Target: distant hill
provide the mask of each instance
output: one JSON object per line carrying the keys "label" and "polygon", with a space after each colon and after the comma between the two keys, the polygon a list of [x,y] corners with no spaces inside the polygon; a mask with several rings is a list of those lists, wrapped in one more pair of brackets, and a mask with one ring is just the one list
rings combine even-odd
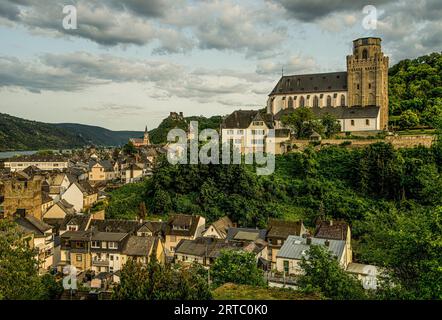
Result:
{"label": "distant hill", "polygon": [[60,124],[55,124],[56,127],[63,129],[72,133],[80,137],[86,141],[90,144],[98,145],[103,146],[117,146],[126,144],[130,138],[135,138],[143,136],[143,132],[139,131],[114,131],[100,127],[80,124],[70,123],[62,123]]}
{"label": "distant hill", "polygon": [[77,124],[51,124],[23,119],[0,113],[0,151],[23,150],[58,149],[67,148],[74,148],[92,144],[102,146],[108,146],[121,145],[127,142],[130,137],[137,137],[142,136],[143,132],[131,131],[113,131],[100,127]]}

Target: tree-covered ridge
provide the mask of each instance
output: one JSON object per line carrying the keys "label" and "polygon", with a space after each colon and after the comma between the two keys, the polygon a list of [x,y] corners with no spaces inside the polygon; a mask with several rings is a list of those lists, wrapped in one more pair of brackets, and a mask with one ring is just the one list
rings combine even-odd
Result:
{"label": "tree-covered ridge", "polygon": [[193,116],[181,118],[177,118],[169,116],[162,121],[158,127],[154,129],[149,132],[151,142],[155,144],[161,144],[167,142],[167,135],[170,130],[177,128],[187,131],[190,121],[198,121],[198,130],[200,131],[208,128],[212,129],[219,130],[222,120],[222,116],[213,116],[208,118],[201,116]]}
{"label": "tree-covered ridge", "polygon": [[83,138],[63,129],[50,124],[27,120],[0,113],[0,151],[17,150],[35,150],[49,148],[57,149],[58,148],[65,148],[80,147],[86,144],[86,142]]}
{"label": "tree-covered ridge", "polygon": [[19,150],[33,150],[74,148],[81,147],[91,144],[99,146],[115,146],[125,144],[130,137],[142,136],[142,132],[130,131],[114,131],[99,127],[86,125],[65,123],[63,124],[51,124],[40,122],[27,120],[0,113],[0,151]]}
{"label": "tree-covered ridge", "polygon": [[411,60],[409,59],[403,60],[390,68],[389,73],[389,105],[390,115],[399,116],[408,110],[413,112],[419,117],[419,123],[423,125],[434,126],[434,120],[442,114],[442,53],[433,53]]}

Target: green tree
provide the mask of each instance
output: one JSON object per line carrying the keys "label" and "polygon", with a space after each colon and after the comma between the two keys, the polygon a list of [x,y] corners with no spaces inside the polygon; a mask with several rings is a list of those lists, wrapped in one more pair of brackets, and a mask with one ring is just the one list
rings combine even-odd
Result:
{"label": "green tree", "polygon": [[137,149],[131,141],[129,142],[123,146],[123,153],[127,155],[135,155],[138,151]]}
{"label": "green tree", "polygon": [[263,272],[258,268],[256,259],[253,253],[233,250],[223,250],[215,261],[211,269],[211,277],[213,281],[213,285],[217,287],[225,283],[231,282],[238,284],[244,284],[256,286],[264,286],[265,282],[263,276]]}
{"label": "green tree", "polygon": [[29,247],[28,243],[29,239],[24,237],[23,233],[19,231],[15,224],[7,220],[0,220],[0,299],[11,300],[34,300],[43,299],[46,293],[44,287],[38,274],[39,262],[35,257],[36,253]]}
{"label": "green tree", "polygon": [[211,293],[207,284],[207,271],[199,265],[193,265],[189,267],[182,267],[178,265],[173,266],[169,265],[163,266],[158,263],[153,257],[150,262],[146,265],[137,262],[132,259],[128,260],[121,271],[120,282],[113,290],[112,298],[116,300],[208,300],[212,298]]}
{"label": "green tree", "polygon": [[400,116],[398,123],[401,128],[402,129],[406,129],[414,127],[418,125],[419,123],[419,118],[417,114],[411,110],[405,110]]}
{"label": "green tree", "polygon": [[368,215],[365,221],[361,223],[365,233],[360,242],[359,252],[361,259],[377,265],[385,270],[384,284],[380,291],[384,298],[421,299],[442,299],[442,254],[442,207],[432,208],[421,208],[412,204],[408,204],[399,209],[385,212],[381,211]]}
{"label": "green tree", "polygon": [[328,113],[327,113],[322,117],[321,121],[322,125],[324,128],[324,133],[327,138],[328,138],[341,131],[341,126],[337,120],[336,117]]}
{"label": "green tree", "polygon": [[315,116],[311,108],[305,107],[301,107],[296,109],[292,112],[282,118],[282,123],[286,126],[290,127],[294,132],[296,138],[298,139],[309,138],[314,131],[320,134],[322,134],[324,130],[323,126],[319,120]]}
{"label": "green tree", "polygon": [[300,265],[304,273],[299,277],[298,285],[302,290],[310,292],[317,292],[330,299],[339,300],[358,300],[368,298],[364,290],[360,281],[344,271],[340,266],[337,260],[332,256],[328,250],[320,246],[312,245],[308,251],[307,258],[303,257]]}

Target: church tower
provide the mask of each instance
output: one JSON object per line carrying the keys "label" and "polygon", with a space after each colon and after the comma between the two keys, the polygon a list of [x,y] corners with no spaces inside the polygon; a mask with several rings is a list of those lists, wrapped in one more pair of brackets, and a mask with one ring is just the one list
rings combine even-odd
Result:
{"label": "church tower", "polygon": [[388,74],[389,58],[385,56],[381,50],[381,38],[369,37],[357,39],[353,41],[353,54],[347,57],[347,73],[348,107],[359,106],[365,107],[368,106],[378,106],[380,109],[380,130],[387,130],[388,124]]}
{"label": "church tower", "polygon": [[147,127],[146,125],[145,129],[143,141],[143,143],[145,146],[150,145],[149,133],[148,132]]}

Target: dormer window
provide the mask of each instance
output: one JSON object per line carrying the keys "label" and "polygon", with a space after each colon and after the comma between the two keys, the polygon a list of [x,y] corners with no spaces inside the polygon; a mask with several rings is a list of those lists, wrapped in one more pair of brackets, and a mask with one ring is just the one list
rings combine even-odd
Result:
{"label": "dormer window", "polygon": [[68,227],[68,231],[78,231],[78,225],[69,225]]}

